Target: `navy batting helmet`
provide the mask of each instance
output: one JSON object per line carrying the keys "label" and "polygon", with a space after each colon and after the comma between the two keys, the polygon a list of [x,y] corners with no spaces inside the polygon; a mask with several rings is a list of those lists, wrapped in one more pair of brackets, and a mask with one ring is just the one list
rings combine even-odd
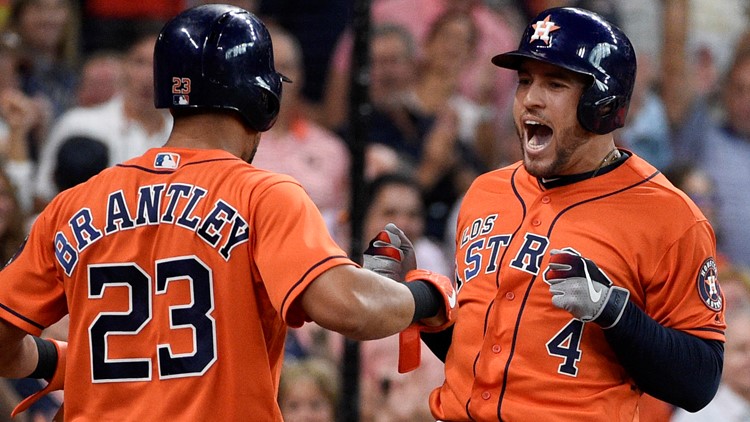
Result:
{"label": "navy batting helmet", "polygon": [[282,81],[290,81],[275,70],[271,38],[267,29],[257,17],[241,8],[226,5],[210,4],[188,9],[170,20],[162,29],[157,39],[154,52],[155,107],[176,109],[203,107],[235,110],[240,113],[248,124],[257,131],[266,131],[272,127],[278,114],[282,89]]}
{"label": "navy batting helmet", "polygon": [[496,66],[517,70],[524,59],[532,59],[549,63],[592,78],[591,85],[582,93],[577,110],[577,117],[582,127],[589,131],[599,134],[606,134],[624,125],[636,76],[636,59],[633,47],[626,35],[618,28],[594,13],[583,9],[565,7],[567,8],[553,8],[542,12],[527,26],[517,50],[498,55],[491,59]]}

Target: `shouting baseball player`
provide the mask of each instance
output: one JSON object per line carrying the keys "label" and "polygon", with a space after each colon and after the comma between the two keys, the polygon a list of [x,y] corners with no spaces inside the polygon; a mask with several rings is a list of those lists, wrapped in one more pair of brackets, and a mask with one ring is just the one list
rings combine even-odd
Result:
{"label": "shouting baseball player", "polygon": [[[523,154],[523,161],[478,177],[467,192],[457,220],[456,255],[459,309],[456,324],[437,334],[422,334],[422,338],[445,362],[445,381],[429,398],[434,418],[449,421],[638,421],[638,397],[644,392],[692,412],[706,405],[716,393],[722,370],[724,333],[723,298],[717,276],[714,230],[693,202],[650,164],[631,152],[616,147],[612,132],[624,125],[636,74],[636,55],[626,34],[597,15],[577,8],[555,8],[544,11],[527,26],[517,50],[494,56],[493,64],[517,71],[518,83],[512,110]],[[379,260],[369,261],[376,270]]]}

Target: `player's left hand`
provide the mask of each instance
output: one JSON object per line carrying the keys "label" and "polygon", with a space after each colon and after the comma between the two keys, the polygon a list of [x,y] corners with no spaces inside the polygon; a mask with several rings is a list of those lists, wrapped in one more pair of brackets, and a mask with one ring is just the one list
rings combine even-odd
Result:
{"label": "player's left hand", "polygon": [[376,237],[371,240],[368,247],[365,251],[363,257],[363,267],[397,281],[404,281],[406,274],[410,271],[416,269],[416,257],[413,245],[404,233],[394,223],[389,223],[385,227]]}
{"label": "player's left hand", "polygon": [[621,287],[615,286],[606,274],[591,260],[583,257],[574,251],[552,249],[549,265],[544,274],[545,281],[549,284],[552,295],[552,303],[557,307],[568,311],[575,317],[585,322],[593,321],[605,328],[610,328],[618,322],[624,310],[629,298],[629,291]]}

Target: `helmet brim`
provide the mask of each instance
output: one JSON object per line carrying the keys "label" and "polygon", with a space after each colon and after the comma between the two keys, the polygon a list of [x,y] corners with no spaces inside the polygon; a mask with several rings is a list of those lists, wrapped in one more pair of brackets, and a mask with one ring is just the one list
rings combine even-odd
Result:
{"label": "helmet brim", "polygon": [[493,64],[499,67],[515,70],[518,70],[521,62],[525,59],[532,59],[539,60],[541,59],[530,54],[516,50],[496,55],[490,60]]}

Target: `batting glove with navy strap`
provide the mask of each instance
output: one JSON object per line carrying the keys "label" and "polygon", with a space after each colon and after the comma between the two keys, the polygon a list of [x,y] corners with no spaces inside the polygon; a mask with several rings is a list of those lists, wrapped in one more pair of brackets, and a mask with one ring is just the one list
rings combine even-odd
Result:
{"label": "batting glove with navy strap", "polygon": [[[399,358],[398,369],[401,374],[417,368],[420,364],[421,358],[421,346],[420,331],[433,332],[442,331],[454,323],[456,314],[455,309],[457,304],[455,287],[448,277],[426,270],[416,269],[416,259],[412,243],[398,227],[390,223],[372,240],[364,254],[364,268],[368,269],[397,281],[403,280],[415,297],[415,315],[422,314],[419,310],[421,302],[435,302],[435,296],[439,296],[443,311],[434,316],[427,316],[416,321],[399,334]],[[421,282],[427,287],[414,288],[408,284],[417,281]]]}
{"label": "batting glove with navy strap", "polygon": [[629,298],[629,290],[614,285],[607,275],[597,267],[594,262],[569,249],[562,250],[552,249],[549,264],[544,274],[545,281],[550,285],[549,289],[552,294],[552,304],[567,311],[583,322],[594,322],[606,329],[615,326],[622,315]]}

